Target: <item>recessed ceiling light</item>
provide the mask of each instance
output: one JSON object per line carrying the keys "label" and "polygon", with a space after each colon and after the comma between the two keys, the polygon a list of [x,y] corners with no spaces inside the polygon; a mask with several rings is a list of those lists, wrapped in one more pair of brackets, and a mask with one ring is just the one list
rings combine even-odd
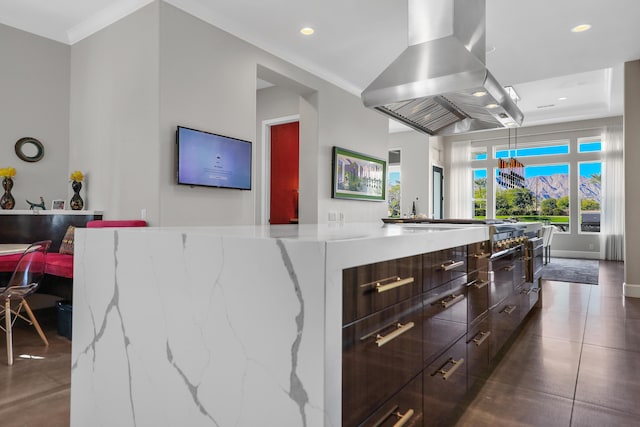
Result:
{"label": "recessed ceiling light", "polygon": [[472,94],[472,95],[476,97],[481,97],[486,95],[488,93],[485,91],[477,91]]}
{"label": "recessed ceiling light", "polygon": [[560,101],[564,101],[568,99],[567,97],[559,97],[558,100]]}
{"label": "recessed ceiling light", "polygon": [[498,108],[498,104],[492,103],[491,104],[487,104],[485,107],[489,109],[493,109]]}
{"label": "recessed ceiling light", "polygon": [[313,28],[309,27],[305,27],[301,29],[300,28],[300,33],[304,35],[312,35],[315,31]]}
{"label": "recessed ceiling light", "polygon": [[592,28],[590,24],[581,24],[576,26],[571,29],[572,32],[577,33],[587,31]]}

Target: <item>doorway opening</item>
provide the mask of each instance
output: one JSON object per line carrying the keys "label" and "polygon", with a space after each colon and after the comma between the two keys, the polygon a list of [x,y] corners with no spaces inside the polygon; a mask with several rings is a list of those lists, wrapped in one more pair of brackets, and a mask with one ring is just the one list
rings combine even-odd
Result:
{"label": "doorway opening", "polygon": [[262,213],[262,224],[289,224],[298,222],[299,204],[299,115],[294,115],[263,121],[262,126],[264,156],[263,157],[263,177],[262,194],[264,195]]}
{"label": "doorway opening", "polygon": [[443,182],[444,178],[443,173],[443,168],[438,166],[434,165],[432,169],[432,195],[433,193],[432,204],[433,207],[432,216],[433,219],[443,219]]}

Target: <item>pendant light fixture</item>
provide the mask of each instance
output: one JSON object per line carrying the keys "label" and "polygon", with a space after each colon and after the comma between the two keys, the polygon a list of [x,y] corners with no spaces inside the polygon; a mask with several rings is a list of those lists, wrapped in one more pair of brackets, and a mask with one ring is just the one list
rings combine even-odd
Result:
{"label": "pendant light fixture", "polygon": [[[525,188],[524,168],[525,166],[516,158],[517,154],[517,127],[514,128],[514,142],[515,148],[513,156],[511,150],[511,127],[508,127],[508,159],[498,159],[498,169],[496,179],[499,185],[506,189],[515,188]],[[516,104],[519,98],[513,87],[507,87],[505,88]]]}

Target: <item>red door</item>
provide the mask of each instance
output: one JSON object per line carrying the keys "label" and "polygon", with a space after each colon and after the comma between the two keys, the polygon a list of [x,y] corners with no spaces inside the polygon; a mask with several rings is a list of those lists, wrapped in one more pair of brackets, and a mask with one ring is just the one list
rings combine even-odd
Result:
{"label": "red door", "polygon": [[271,172],[270,183],[270,224],[282,224],[297,223],[298,219],[299,162],[299,121],[286,124],[271,126],[271,161],[270,168]]}

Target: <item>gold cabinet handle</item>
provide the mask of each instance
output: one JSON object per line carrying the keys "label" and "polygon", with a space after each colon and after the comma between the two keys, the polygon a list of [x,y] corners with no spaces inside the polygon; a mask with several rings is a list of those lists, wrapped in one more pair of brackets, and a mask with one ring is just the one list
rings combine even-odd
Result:
{"label": "gold cabinet handle", "polygon": [[414,414],[414,409],[410,409],[405,412],[405,414],[401,414],[400,412],[396,412],[398,413],[394,414],[400,418],[393,426],[394,427],[401,427],[405,425],[412,417]]}
{"label": "gold cabinet handle", "polygon": [[463,300],[466,297],[462,294],[458,295],[452,294],[446,298],[441,300],[440,303],[441,304],[443,308],[447,308]]}
{"label": "gold cabinet handle", "polygon": [[397,329],[387,335],[383,336],[379,334],[376,337],[376,344],[380,347],[388,343],[411,329],[415,326],[414,322],[409,322],[403,325],[401,323],[397,323],[396,326]]}
{"label": "gold cabinet handle", "polygon": [[509,266],[503,268],[503,270],[508,272],[513,270],[515,268],[515,264],[513,264]]}
{"label": "gold cabinet handle", "polygon": [[516,308],[516,306],[514,305],[508,305],[502,312],[507,314],[510,315]]}
{"label": "gold cabinet handle", "polygon": [[487,281],[480,281],[476,280],[473,284],[473,285],[476,289],[480,289],[485,287],[487,286],[489,282]]}
{"label": "gold cabinet handle", "polygon": [[490,253],[483,253],[485,252],[478,254],[474,254],[473,257],[478,259],[482,259],[487,258],[490,256]]}
{"label": "gold cabinet handle", "polygon": [[441,268],[445,271],[449,271],[450,270],[461,266],[464,265],[464,261],[458,261],[456,262],[452,260],[450,260],[445,263],[441,264]]}
{"label": "gold cabinet handle", "polygon": [[491,331],[482,332],[481,330],[472,341],[478,346],[482,345],[483,342],[491,335]]}
{"label": "gold cabinet handle", "polygon": [[395,281],[383,285],[379,282],[375,283],[375,287],[378,293],[385,292],[414,282],[414,278],[410,277],[405,279],[400,279],[398,276]]}
{"label": "gold cabinet handle", "polygon": [[399,418],[399,420],[392,427],[401,427],[405,425],[411,418],[414,414],[414,410],[410,409],[405,412],[405,414],[401,414],[399,411],[399,406],[395,404],[390,410],[383,414],[383,415],[376,423],[371,426],[374,427],[379,427],[384,424],[386,420],[392,416]]}
{"label": "gold cabinet handle", "polygon": [[[464,358],[461,358],[457,360],[450,358],[443,366],[441,369],[436,372],[437,374],[441,374],[443,380],[447,380],[450,376],[454,374],[457,369],[464,364]],[[452,366],[447,372],[443,369],[448,363],[452,364]]]}

